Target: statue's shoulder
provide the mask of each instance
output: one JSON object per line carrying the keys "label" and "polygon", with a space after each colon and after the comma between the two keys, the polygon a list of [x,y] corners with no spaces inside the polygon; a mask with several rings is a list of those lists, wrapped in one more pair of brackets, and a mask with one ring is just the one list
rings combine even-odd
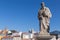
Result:
{"label": "statue's shoulder", "polygon": [[47,10],[51,10],[47,7],[43,7]]}

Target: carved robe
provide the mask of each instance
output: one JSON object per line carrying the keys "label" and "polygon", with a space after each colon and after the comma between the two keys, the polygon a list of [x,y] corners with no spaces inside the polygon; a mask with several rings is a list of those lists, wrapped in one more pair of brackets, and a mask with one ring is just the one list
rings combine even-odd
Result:
{"label": "carved robe", "polygon": [[52,16],[50,11],[49,8],[45,7],[44,8],[44,9],[41,8],[38,13],[38,17],[39,21],[40,25],[39,23],[40,27],[40,30],[43,31],[49,31],[49,27],[50,21],[51,16]]}

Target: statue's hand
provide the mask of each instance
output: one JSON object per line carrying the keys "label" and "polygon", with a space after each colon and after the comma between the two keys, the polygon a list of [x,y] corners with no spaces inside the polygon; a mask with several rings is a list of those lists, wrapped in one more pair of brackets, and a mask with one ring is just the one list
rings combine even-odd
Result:
{"label": "statue's hand", "polygon": [[42,13],[43,17],[48,17],[48,14],[44,12]]}

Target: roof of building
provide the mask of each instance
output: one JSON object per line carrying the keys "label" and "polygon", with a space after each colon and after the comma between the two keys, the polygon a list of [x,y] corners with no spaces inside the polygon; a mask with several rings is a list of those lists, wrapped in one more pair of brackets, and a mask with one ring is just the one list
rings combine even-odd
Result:
{"label": "roof of building", "polygon": [[60,34],[60,31],[56,30],[49,33],[52,34],[56,34],[56,35]]}

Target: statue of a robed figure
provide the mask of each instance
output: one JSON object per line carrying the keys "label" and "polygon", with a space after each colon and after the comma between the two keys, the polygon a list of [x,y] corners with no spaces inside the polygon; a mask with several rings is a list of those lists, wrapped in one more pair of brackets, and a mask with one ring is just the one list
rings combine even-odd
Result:
{"label": "statue of a robed figure", "polygon": [[50,11],[48,7],[45,7],[45,5],[43,1],[41,4],[41,7],[38,12],[38,16],[40,28],[40,34],[45,34],[49,33],[49,28],[50,30],[49,26],[50,28],[50,20],[51,16],[52,16]]}

